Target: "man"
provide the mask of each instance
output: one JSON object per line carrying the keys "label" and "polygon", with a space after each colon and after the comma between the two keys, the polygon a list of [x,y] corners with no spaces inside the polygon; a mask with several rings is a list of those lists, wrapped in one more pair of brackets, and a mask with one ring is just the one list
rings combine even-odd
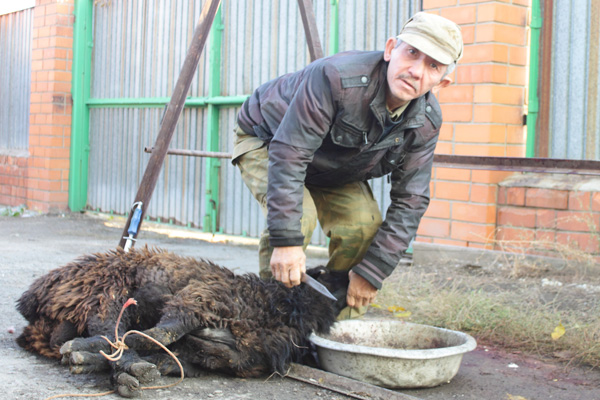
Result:
{"label": "man", "polygon": [[[243,105],[239,113],[237,135],[232,162],[239,167],[243,179],[267,215],[268,232],[264,232],[259,246],[261,277],[269,276],[269,268],[275,278],[289,287],[300,284],[306,258],[304,252],[318,219],[330,240],[328,269],[349,270],[350,281],[346,298],[349,308],[361,308],[372,302],[384,279],[390,275],[413,238],[429,202],[429,192],[433,155],[442,121],[440,108],[433,94],[451,83],[450,73],[462,55],[463,44],[459,26],[437,15],[420,12],[407,21],[400,34],[387,40],[384,52],[347,52],[317,60],[300,71],[282,76],[260,86]],[[389,174],[391,182],[391,203],[383,221],[367,180]]]}

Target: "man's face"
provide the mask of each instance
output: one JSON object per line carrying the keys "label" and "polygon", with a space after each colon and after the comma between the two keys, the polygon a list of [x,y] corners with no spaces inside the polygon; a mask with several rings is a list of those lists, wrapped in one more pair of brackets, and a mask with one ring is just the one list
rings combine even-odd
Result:
{"label": "man's face", "polygon": [[387,74],[388,87],[386,94],[386,102],[389,109],[393,110],[405,104],[410,101],[419,97],[431,90],[435,92],[453,82],[449,76],[442,78],[447,68],[447,65],[442,64],[413,47],[403,41],[397,48],[395,38],[391,38],[387,41],[384,55],[384,59],[389,62]]}

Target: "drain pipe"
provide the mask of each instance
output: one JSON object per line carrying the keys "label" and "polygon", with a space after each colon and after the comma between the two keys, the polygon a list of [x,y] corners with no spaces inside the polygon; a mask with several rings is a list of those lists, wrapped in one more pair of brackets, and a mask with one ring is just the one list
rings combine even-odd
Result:
{"label": "drain pipe", "polygon": [[538,89],[539,81],[539,59],[540,37],[540,32],[542,25],[542,21],[540,5],[540,0],[532,0],[532,11],[530,27],[530,54],[528,102],[528,109],[526,121],[527,130],[526,149],[526,157],[535,157],[536,133],[537,118],[539,111],[539,98]]}

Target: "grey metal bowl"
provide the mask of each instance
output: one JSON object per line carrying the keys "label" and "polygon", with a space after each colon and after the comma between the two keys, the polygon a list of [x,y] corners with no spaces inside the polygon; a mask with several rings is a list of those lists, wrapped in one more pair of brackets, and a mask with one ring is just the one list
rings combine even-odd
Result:
{"label": "grey metal bowl", "polygon": [[310,335],[310,340],[315,344],[322,368],[333,373],[388,388],[408,388],[433,387],[450,381],[457,373],[464,354],[475,349],[476,343],[474,338],[464,333],[436,327],[392,320],[346,320],[337,322],[327,336]]}

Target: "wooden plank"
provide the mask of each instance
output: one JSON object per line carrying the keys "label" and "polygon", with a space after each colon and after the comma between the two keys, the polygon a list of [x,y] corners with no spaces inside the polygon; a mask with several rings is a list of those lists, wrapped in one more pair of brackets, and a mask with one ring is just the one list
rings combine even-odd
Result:
{"label": "wooden plank", "polygon": [[418,398],[387,389],[381,387],[328,372],[318,369],[299,364],[292,363],[286,377],[343,394],[349,397],[361,400],[419,400]]}

